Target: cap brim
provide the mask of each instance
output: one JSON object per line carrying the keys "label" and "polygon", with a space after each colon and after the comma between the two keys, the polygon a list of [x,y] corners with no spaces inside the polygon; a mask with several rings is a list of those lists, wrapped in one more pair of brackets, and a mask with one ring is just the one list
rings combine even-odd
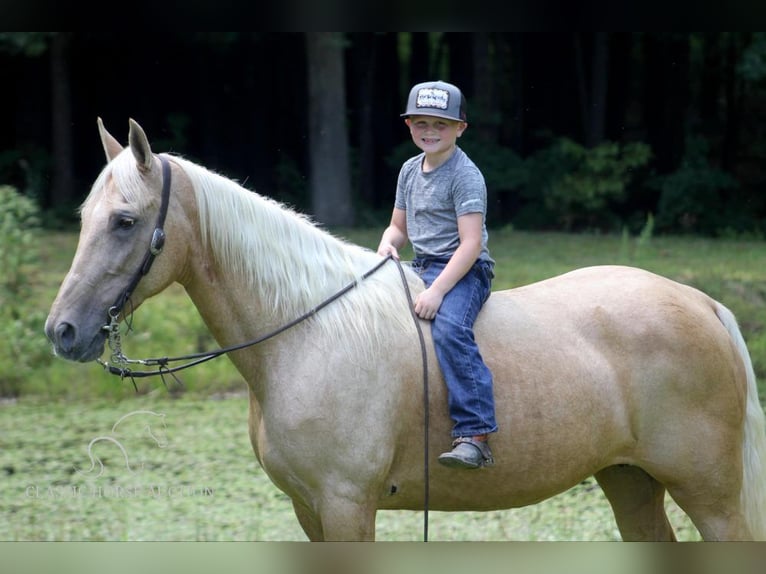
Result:
{"label": "cap brim", "polygon": [[419,112],[417,113],[406,113],[400,114],[400,117],[405,118],[413,116],[425,116],[436,117],[444,119],[447,119],[455,121],[461,121],[465,122],[465,119],[459,119],[449,115],[445,114],[441,114],[437,112]]}

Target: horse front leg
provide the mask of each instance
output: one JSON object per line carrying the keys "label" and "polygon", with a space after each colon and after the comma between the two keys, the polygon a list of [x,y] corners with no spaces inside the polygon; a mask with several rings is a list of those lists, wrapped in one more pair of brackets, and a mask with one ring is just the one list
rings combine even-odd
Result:
{"label": "horse front leg", "polygon": [[337,497],[324,497],[317,511],[299,501],[293,501],[294,512],[300,524],[310,541],[314,542],[327,541],[374,541],[375,533],[376,507],[368,503],[361,503]]}
{"label": "horse front leg", "polygon": [[325,500],[321,506],[320,517],[324,541],[375,541],[376,506],[367,502],[359,502],[342,498],[331,497]]}
{"label": "horse front leg", "polygon": [[300,525],[311,542],[319,542],[324,541],[324,535],[321,521],[317,515],[309,508],[300,502],[293,500],[293,508]]}

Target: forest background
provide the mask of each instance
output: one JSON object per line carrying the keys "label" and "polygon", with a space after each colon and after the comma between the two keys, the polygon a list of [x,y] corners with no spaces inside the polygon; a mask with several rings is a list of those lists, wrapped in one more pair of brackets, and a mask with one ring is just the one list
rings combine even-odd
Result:
{"label": "forest background", "polygon": [[297,207],[327,226],[379,226],[388,221],[399,164],[416,151],[400,118],[410,86],[423,80],[440,79],[460,85],[468,100],[469,129],[459,142],[485,173],[490,201],[489,225],[524,230],[638,232],[650,225],[652,232],[762,238],[766,227],[766,32],[692,33],[588,32],[529,33],[509,32],[323,32],[295,33],[237,32],[146,32],[137,43],[129,32],[0,32],[0,64],[6,83],[0,96],[0,179],[40,205],[46,228],[76,226],[76,209],[105,162],[95,126],[99,116],[118,139],[126,141],[128,117],[141,123],[158,151],[172,151],[244,183],[246,187]]}

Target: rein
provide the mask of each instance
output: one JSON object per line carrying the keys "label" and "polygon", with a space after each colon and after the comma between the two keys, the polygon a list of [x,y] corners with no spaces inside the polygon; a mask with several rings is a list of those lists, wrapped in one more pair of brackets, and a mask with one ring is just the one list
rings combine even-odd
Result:
{"label": "rein", "polygon": [[[390,254],[361,276],[302,315],[275,330],[255,339],[220,349],[172,357],[129,359],[122,351],[119,317],[139,282],[149,271],[157,255],[161,253],[165,243],[164,225],[168,210],[171,182],[171,170],[166,157],[158,156],[161,163],[163,180],[160,209],[148,250],[142,263],[125,290],[108,310],[108,324],[102,327],[108,334],[108,343],[111,350],[110,363],[97,360],[106,371],[123,379],[130,378],[136,388],[135,378],[160,376],[165,383],[164,376],[169,374],[180,383],[175,373],[232,352],[256,345],[280,334],[308,319],[353,289],[380,269],[391,259],[396,263],[408,302],[408,307],[418,334],[421,352],[423,375],[424,439],[424,542],[428,542],[429,482],[429,434],[430,418],[427,357],[425,340],[419,320],[414,310],[413,300],[401,262]],[[134,364],[157,368],[157,370],[134,370],[129,367]],[[173,367],[169,364],[181,361],[189,362]]]}
{"label": "rein", "polygon": [[[114,364],[98,361],[109,373],[125,378],[141,378],[171,374],[200,364],[225,354],[259,344],[276,336],[313,316],[321,310],[344,295],[381,268],[387,261],[394,258],[389,255],[358,279],[352,282],[302,315],[278,328],[257,338],[245,342],[211,351],[207,351],[172,357],[164,357],[140,359],[130,359],[122,353],[121,334],[117,318],[121,312],[114,307],[109,309],[110,324],[101,328],[109,332],[109,346],[112,351],[111,360]],[[157,371],[137,371],[130,368],[131,364],[159,367]],[[407,289],[408,301],[412,301],[401,264],[397,261],[401,276]],[[190,361],[184,364],[173,367],[168,365],[181,361]],[[418,332],[420,328],[418,323]]]}

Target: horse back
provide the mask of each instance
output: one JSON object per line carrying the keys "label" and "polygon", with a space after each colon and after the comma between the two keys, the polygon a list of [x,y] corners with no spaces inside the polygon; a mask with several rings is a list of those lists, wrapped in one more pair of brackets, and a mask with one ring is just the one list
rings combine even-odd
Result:
{"label": "horse back", "polygon": [[738,400],[744,396],[744,372],[732,359],[736,352],[734,344],[716,312],[717,302],[697,289],[641,269],[623,266],[596,266],[581,269],[533,284],[492,294],[476,324],[476,336],[487,360],[493,363],[501,386],[512,385],[514,380],[529,378],[546,387],[541,372],[563,385],[576,379],[584,382],[581,392],[631,392],[656,386],[656,391],[676,392],[682,384],[691,385],[684,391],[715,393],[720,386],[715,377],[736,379]]}

